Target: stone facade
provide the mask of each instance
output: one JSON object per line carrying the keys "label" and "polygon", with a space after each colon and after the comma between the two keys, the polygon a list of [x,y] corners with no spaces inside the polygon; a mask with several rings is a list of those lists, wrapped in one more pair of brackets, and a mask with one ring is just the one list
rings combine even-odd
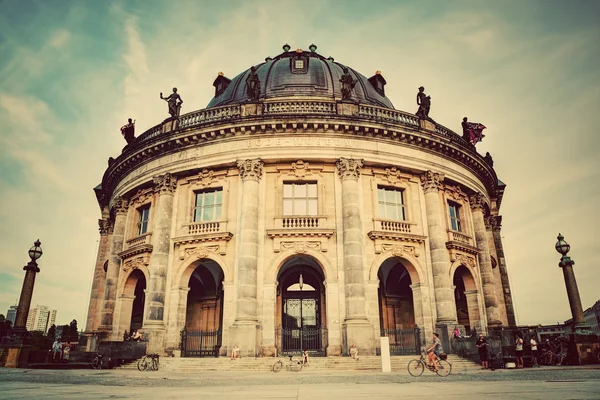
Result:
{"label": "stone facade", "polygon": [[[180,116],[176,130],[160,125],[145,132],[110,165],[96,193],[103,213],[100,225],[100,240],[86,331],[103,339],[120,340],[124,330],[140,329],[148,336],[151,350],[168,354],[181,348],[181,331],[217,332],[216,351],[225,354],[237,344],[243,356],[272,355],[291,349],[295,325],[318,331],[319,338],[310,342],[328,355],[345,354],[354,342],[363,354],[375,354],[382,331],[421,328],[421,341],[428,340],[435,329],[451,327],[463,321],[466,328],[484,332],[488,325],[515,325],[502,246],[498,210],[504,190],[491,167],[458,135],[437,124],[422,124],[414,115],[376,105],[307,98],[301,100],[261,99],[257,102],[214,107]],[[307,314],[298,316],[290,309],[297,303]]]}

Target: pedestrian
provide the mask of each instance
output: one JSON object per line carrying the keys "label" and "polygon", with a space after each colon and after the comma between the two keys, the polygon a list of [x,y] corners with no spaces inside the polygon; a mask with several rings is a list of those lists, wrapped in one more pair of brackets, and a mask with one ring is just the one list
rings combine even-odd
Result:
{"label": "pedestrian", "polygon": [[455,338],[462,338],[462,335],[458,326],[455,326],[454,331],[453,329],[452,336]]}
{"label": "pedestrian", "polygon": [[64,345],[63,352],[63,361],[64,359],[67,363],[69,361],[70,357],[70,350],[71,350],[69,341]]}
{"label": "pedestrian", "polygon": [[53,357],[53,362],[57,362],[60,361],[61,357],[61,351],[60,338],[57,338],[53,343],[52,347]]}
{"label": "pedestrian", "polygon": [[231,360],[233,360],[237,358],[239,358],[239,348],[236,343],[233,348],[231,354]]}
{"label": "pedestrian", "polygon": [[531,351],[532,363],[532,367],[539,367],[538,360],[538,355],[537,342],[533,337],[530,339]]}
{"label": "pedestrian", "polygon": [[476,347],[478,348],[482,369],[488,369],[489,367],[488,356],[488,345],[486,340],[485,339],[483,334],[480,334],[478,339],[476,342]]}
{"label": "pedestrian", "polygon": [[303,365],[309,366],[309,357],[308,350],[306,349],[304,349],[303,354]]}
{"label": "pedestrian", "polygon": [[515,354],[517,362],[517,364],[516,368],[523,368],[523,340],[519,334],[516,335],[515,350]]}

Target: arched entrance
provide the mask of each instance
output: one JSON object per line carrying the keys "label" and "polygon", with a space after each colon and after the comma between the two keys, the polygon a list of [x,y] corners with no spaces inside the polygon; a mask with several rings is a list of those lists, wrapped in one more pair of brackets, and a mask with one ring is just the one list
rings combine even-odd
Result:
{"label": "arched entrance", "polygon": [[471,329],[475,326],[475,322],[479,320],[479,312],[477,302],[477,293],[474,279],[468,268],[461,264],[455,271],[453,277],[453,283],[455,287],[455,300],[458,324],[464,326],[466,331],[467,335],[471,335]]}
{"label": "arched entrance", "polygon": [[283,264],[278,276],[276,319],[278,330],[277,346],[280,354],[296,354],[306,349],[313,355],[325,355],[327,344],[326,315],[324,276],[320,267],[311,257],[295,257]]}
{"label": "arched entrance", "polygon": [[415,354],[416,349],[419,345],[419,330],[415,322],[415,311],[412,286],[413,283],[409,271],[399,258],[390,258],[383,262],[378,271],[379,286],[378,291],[381,335],[389,338],[391,355],[398,355]]}
{"label": "arched entrance", "polygon": [[223,271],[217,263],[211,260],[202,260],[191,274],[188,284],[189,290],[187,296],[185,328],[182,333],[182,356],[189,357],[218,356],[222,341],[223,299]]}
{"label": "arched entrance", "polygon": [[134,269],[129,275],[126,280],[122,297],[121,326],[123,330],[127,329],[130,334],[134,331],[142,329],[145,303],[145,299],[146,279],[144,273],[138,269]]}

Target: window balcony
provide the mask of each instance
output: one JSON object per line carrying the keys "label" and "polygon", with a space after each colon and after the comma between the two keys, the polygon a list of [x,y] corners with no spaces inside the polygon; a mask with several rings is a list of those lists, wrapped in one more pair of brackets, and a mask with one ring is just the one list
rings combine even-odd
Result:
{"label": "window balcony", "polygon": [[143,234],[127,240],[126,243],[126,249],[130,249],[137,246],[146,245],[151,245],[151,238],[152,234],[153,233],[150,232]]}
{"label": "window balcony", "polygon": [[412,223],[406,221],[398,220],[378,219],[374,219],[374,230],[377,231],[387,232],[404,233],[411,233],[411,227]]}
{"label": "window balcony", "polygon": [[471,246],[473,246],[473,238],[461,232],[453,230],[448,230],[448,241],[456,242],[464,244]]}
{"label": "window balcony", "polygon": [[283,216],[275,218],[275,229],[305,229],[322,228],[326,227],[327,217],[323,216]]}
{"label": "window balcony", "polygon": [[136,236],[125,241],[124,250],[118,254],[123,260],[127,258],[138,254],[147,253],[151,253],[153,248],[151,241],[152,234],[153,233],[149,232],[144,234]]}
{"label": "window balcony", "polygon": [[333,220],[328,221],[326,216],[306,215],[290,216],[278,216],[273,219],[273,227],[267,230],[267,235],[273,240],[274,252],[278,252],[291,247],[298,245],[298,249],[311,248],[325,252],[328,247],[328,241],[333,235],[335,231],[330,225]]}
{"label": "window balcony", "polygon": [[189,224],[185,225],[186,229],[188,235],[198,235],[215,233],[226,232],[227,230],[227,220],[218,220],[216,221],[208,221],[196,222]]}
{"label": "window balcony", "polygon": [[447,232],[448,236],[448,240],[446,243],[446,248],[450,250],[451,259],[453,259],[456,252],[455,251],[457,250],[464,253],[465,252],[469,254],[476,255],[480,252],[478,249],[473,238],[465,233],[449,229]]}

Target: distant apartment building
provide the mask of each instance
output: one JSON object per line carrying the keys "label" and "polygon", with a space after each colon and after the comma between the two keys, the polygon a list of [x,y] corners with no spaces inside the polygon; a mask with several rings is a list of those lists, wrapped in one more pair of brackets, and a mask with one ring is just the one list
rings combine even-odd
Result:
{"label": "distant apartment building", "polygon": [[14,306],[10,306],[6,314],[6,319],[11,321],[13,327],[16,319],[17,306],[15,304]]}
{"label": "distant apartment building", "polygon": [[600,335],[600,299],[595,304],[584,311],[584,319],[590,330],[596,335]]}
{"label": "distant apartment building", "polygon": [[56,318],[57,310],[51,310],[46,306],[42,306],[38,305],[37,307],[30,309],[27,321],[26,327],[28,331],[40,331],[45,333],[51,325],[55,323]]}
{"label": "distant apartment building", "polygon": [[550,340],[560,337],[565,336],[565,325],[561,324],[554,325],[541,325],[536,328],[539,343],[547,339]]}

